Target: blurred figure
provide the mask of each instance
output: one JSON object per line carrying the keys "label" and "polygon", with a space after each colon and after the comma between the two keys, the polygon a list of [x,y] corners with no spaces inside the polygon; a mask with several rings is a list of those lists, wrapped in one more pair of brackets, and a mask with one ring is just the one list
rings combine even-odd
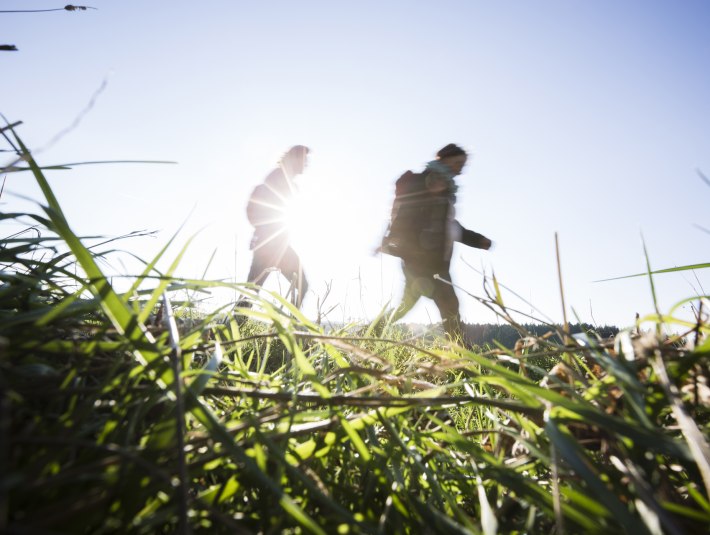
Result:
{"label": "blurred figure", "polygon": [[[450,264],[455,240],[468,246],[488,250],[492,244],[491,240],[482,235],[465,228],[455,219],[456,184],[455,177],[461,173],[467,161],[467,153],[460,147],[454,144],[448,144],[437,153],[437,158],[427,164],[425,170],[420,173],[405,172],[396,182],[396,196],[393,204],[389,228],[382,242],[381,251],[401,258],[405,282],[404,294],[400,305],[390,314],[389,321],[393,323],[402,318],[416,303],[423,296],[433,299],[440,312],[446,333],[453,338],[462,338],[458,299],[451,284]],[[436,280],[435,274],[445,281]]]}
{"label": "blurred figure", "polygon": [[289,295],[296,306],[300,307],[308,286],[300,259],[291,246],[288,228],[287,214],[296,192],[295,178],[303,172],[307,164],[308,147],[297,145],[287,151],[281,158],[277,167],[265,178],[264,182],[254,189],[247,204],[247,218],[255,228],[250,247],[253,252],[253,257],[247,280],[251,283],[262,285],[271,271],[277,270],[292,283]]}

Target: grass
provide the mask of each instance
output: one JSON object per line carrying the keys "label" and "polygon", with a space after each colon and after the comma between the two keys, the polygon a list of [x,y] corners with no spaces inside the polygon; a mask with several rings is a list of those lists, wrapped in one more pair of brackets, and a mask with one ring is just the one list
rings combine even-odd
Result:
{"label": "grass", "polygon": [[[365,336],[353,327],[329,334],[275,294],[263,299],[251,286],[174,278],[181,251],[163,274],[154,267],[166,255],[167,246],[136,276],[130,291],[118,293],[100,268],[112,245],[90,247],[73,232],[40,168],[17,137],[18,151],[45,195],[41,214],[1,214],[2,219],[34,228],[3,240],[0,257],[0,531],[8,533],[514,533],[705,533],[710,522],[710,466],[707,386],[710,326],[702,309],[682,340],[663,336],[661,326],[682,321],[655,313],[649,316],[660,328],[639,338],[627,330],[608,345],[589,337],[536,337],[527,332],[533,344],[515,349],[472,350],[438,339],[414,339],[398,326],[387,326],[382,337]],[[176,304],[186,289],[200,291],[222,286],[234,287],[258,304],[254,308],[193,314],[188,303]],[[504,317],[510,317],[497,291],[486,303]]]}

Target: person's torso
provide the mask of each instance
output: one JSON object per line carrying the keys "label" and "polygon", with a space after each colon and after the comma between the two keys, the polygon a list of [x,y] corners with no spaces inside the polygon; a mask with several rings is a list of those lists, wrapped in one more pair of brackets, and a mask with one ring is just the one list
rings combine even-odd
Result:
{"label": "person's torso", "polygon": [[393,206],[388,238],[399,250],[399,255],[404,259],[418,259],[436,262],[450,260],[453,240],[452,229],[454,219],[455,185],[452,179],[439,176],[429,170],[422,173],[407,172],[397,181],[396,196]]}
{"label": "person's torso", "polygon": [[247,218],[254,228],[254,236],[261,241],[265,240],[283,242],[288,242],[288,217],[289,205],[293,201],[295,185],[285,177],[280,169],[276,169],[266,178],[264,182],[254,189],[247,205]]}

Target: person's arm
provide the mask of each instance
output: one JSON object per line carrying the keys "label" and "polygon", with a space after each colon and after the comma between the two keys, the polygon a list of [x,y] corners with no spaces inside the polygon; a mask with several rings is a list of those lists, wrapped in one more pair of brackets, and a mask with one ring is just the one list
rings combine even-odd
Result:
{"label": "person's arm", "polygon": [[453,221],[459,231],[455,233],[458,237],[456,240],[467,246],[486,250],[490,249],[492,242],[490,239],[480,234],[465,228],[457,221]]}

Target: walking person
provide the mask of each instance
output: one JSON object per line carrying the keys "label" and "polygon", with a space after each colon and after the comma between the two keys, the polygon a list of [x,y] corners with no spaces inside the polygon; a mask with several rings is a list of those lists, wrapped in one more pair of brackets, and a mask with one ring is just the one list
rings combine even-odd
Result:
{"label": "walking person", "polygon": [[247,280],[251,283],[262,285],[271,271],[277,270],[290,281],[294,304],[300,308],[308,286],[300,258],[291,246],[287,218],[288,211],[296,192],[295,178],[305,171],[309,149],[302,145],[296,145],[289,149],[280,159],[277,167],[265,178],[264,182],[254,189],[247,204],[247,215],[249,222],[255,227],[250,246],[253,256]]}
{"label": "walking person", "polygon": [[455,340],[463,338],[458,299],[451,284],[450,265],[455,240],[471,247],[488,250],[492,244],[491,239],[463,227],[455,218],[455,206],[457,186],[455,177],[461,173],[467,161],[467,154],[461,147],[450,143],[437,152],[436,159],[429,162],[422,173],[405,172],[396,182],[396,196],[393,204],[389,228],[382,242],[381,251],[401,258],[405,284],[402,301],[389,317],[389,321],[393,323],[402,318],[417,302],[421,296],[431,298],[439,310],[446,333]]}

